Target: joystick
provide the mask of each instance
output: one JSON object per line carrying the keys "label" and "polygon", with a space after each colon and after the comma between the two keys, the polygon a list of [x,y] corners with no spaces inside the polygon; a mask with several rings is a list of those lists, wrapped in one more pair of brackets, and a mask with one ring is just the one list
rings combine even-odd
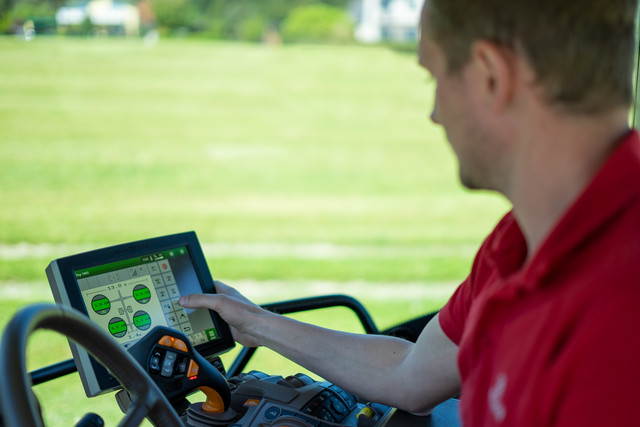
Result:
{"label": "joystick", "polygon": [[198,421],[189,425],[202,426],[228,425],[236,416],[235,411],[229,407],[230,401],[230,388],[225,378],[212,364],[194,350],[186,335],[173,329],[158,326],[128,350],[142,366],[171,402],[179,402],[196,389],[202,390],[206,397],[206,402],[189,405],[188,420],[192,418]]}
{"label": "joystick", "polygon": [[228,408],[225,412],[208,412],[204,410],[205,403],[195,403],[190,406],[187,412],[186,425],[190,427],[204,427],[227,426],[237,419],[238,415],[232,408]]}

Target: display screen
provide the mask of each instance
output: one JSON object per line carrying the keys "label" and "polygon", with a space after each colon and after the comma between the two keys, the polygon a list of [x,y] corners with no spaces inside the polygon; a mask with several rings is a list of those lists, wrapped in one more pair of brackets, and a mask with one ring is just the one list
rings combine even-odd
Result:
{"label": "display screen", "polygon": [[[156,237],[94,250],[53,260],[45,270],[56,302],[73,308],[86,315],[126,349],[132,346],[157,326],[169,327],[183,332],[202,356],[210,360],[234,347],[234,342],[228,326],[215,312],[204,309],[185,309],[178,304],[179,298],[184,295],[215,292],[214,282],[195,232]],[[71,341],[70,346],[87,396],[95,396],[118,386],[114,378],[85,351]]]}
{"label": "display screen", "polygon": [[204,310],[188,310],[177,304],[181,295],[202,292],[198,279],[188,253],[187,247],[183,246],[163,251],[127,259],[120,261],[74,271],[79,288],[90,319],[107,331],[121,344],[126,348],[134,344],[155,326],[165,326],[180,330],[187,335],[194,346],[217,339],[219,335],[211,316]]}

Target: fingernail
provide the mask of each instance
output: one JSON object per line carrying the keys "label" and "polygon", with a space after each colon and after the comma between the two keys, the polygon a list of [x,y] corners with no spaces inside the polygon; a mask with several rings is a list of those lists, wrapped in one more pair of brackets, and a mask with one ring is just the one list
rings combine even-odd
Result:
{"label": "fingernail", "polygon": [[188,297],[186,296],[181,296],[179,300],[179,304],[182,306],[183,306],[188,303]]}

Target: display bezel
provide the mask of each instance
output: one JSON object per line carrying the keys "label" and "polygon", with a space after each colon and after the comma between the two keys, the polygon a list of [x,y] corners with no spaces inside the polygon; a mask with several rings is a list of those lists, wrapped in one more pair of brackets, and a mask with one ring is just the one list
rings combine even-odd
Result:
{"label": "display bezel", "polygon": [[[214,282],[195,232],[182,233],[141,240],[98,249],[53,260],[47,268],[47,274],[56,302],[74,308],[89,317],[76,276],[76,271],[95,267],[150,254],[185,246],[203,293],[215,293]],[[94,396],[118,387],[118,383],[106,370],[81,348],[70,342],[71,349],[87,395]],[[215,340],[194,346],[197,351],[208,360],[233,348],[235,344],[228,326],[215,312],[208,311],[220,337]]]}

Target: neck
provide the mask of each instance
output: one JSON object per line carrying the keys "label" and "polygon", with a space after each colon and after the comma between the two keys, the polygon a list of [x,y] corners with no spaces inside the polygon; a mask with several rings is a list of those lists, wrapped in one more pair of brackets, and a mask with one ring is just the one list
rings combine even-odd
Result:
{"label": "neck", "polygon": [[620,140],[629,131],[627,109],[623,109],[599,116],[559,117],[557,112],[551,112],[547,117],[543,116],[541,121],[529,123],[533,126],[523,126],[519,131],[520,138],[511,173],[510,186],[503,192],[513,205],[514,213],[527,241],[529,258],[533,256],[569,207],[584,190]]}

